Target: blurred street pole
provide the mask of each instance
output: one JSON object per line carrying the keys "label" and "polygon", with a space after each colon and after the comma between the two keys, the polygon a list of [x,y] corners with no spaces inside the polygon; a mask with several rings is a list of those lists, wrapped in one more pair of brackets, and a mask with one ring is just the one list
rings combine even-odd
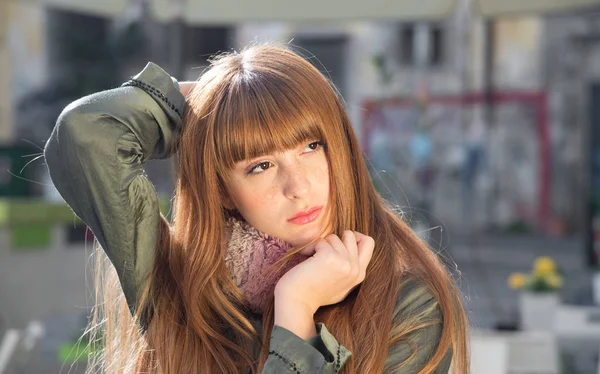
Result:
{"label": "blurred street pole", "polygon": [[0,1],[0,139],[10,139],[12,135],[13,122],[12,101],[13,100],[11,86],[11,57],[8,40],[9,28],[9,11],[9,3]]}
{"label": "blurred street pole", "polygon": [[420,89],[425,86],[428,86],[429,54],[430,56],[430,40],[429,36],[430,30],[430,26],[428,22],[420,22],[416,24],[415,31],[416,35],[415,40],[415,62],[417,74],[417,83],[416,88]]}
{"label": "blurred street pole", "polygon": [[494,62],[495,38],[495,20],[492,18],[487,18],[484,22],[484,36],[485,40],[484,45],[484,83],[485,97],[486,119],[489,126],[493,122],[494,118],[494,102],[493,98],[494,94],[494,72],[495,66]]}
{"label": "blurred street pole", "polygon": [[183,80],[183,70],[184,68],[183,63],[185,28],[184,15],[186,3],[186,0],[171,0],[173,18],[170,27],[170,37],[169,59],[170,71],[173,76],[178,79]]}
{"label": "blurred street pole", "polygon": [[[458,64],[460,69],[461,79],[461,95],[464,95],[470,91],[469,77],[471,60],[470,58],[473,46],[471,45],[472,35],[472,11],[471,0],[460,0],[458,4],[458,24],[461,28],[459,32],[457,47],[458,51]],[[464,124],[466,119],[463,105],[461,105],[461,115]]]}
{"label": "blurred street pole", "polygon": [[[472,0],[459,0],[457,4],[458,20],[457,41],[455,45],[455,50],[460,77],[460,89],[459,93],[461,98],[460,107],[461,128],[464,138],[472,125],[473,117],[467,114],[474,111],[471,106],[467,108],[464,102],[465,97],[473,88],[469,79],[472,66],[472,62],[473,48],[476,48],[472,40],[473,20],[473,13]],[[472,211],[474,196],[466,196],[464,192],[461,196],[462,222],[464,232],[468,235],[470,239],[476,234]],[[461,144],[462,148],[468,145]],[[469,202],[464,200],[469,198]],[[467,141],[463,139],[464,143]]]}
{"label": "blurred street pole", "polygon": [[[484,20],[484,77],[483,82],[484,86],[485,114],[484,114],[486,129],[486,135],[487,139],[486,143],[488,147],[492,144],[492,140],[495,120],[495,104],[494,100],[495,88],[494,76],[495,74],[495,51],[496,45],[495,24],[495,19],[490,17]],[[489,193],[486,199],[485,212],[488,228],[492,228],[495,224],[495,205],[498,200],[498,187],[495,174],[493,169],[494,161],[488,148],[488,153],[490,156],[492,170],[490,170],[489,175],[491,179]]]}

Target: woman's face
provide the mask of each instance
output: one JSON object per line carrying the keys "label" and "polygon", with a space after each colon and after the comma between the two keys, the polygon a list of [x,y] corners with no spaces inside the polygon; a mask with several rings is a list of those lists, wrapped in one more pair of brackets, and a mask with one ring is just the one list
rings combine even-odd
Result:
{"label": "woman's face", "polygon": [[303,245],[318,236],[326,223],[324,219],[329,197],[329,180],[328,165],[323,142],[319,141],[308,141],[293,149],[237,163],[228,173],[226,186],[231,200],[228,204],[237,209],[249,224],[260,231],[283,240],[295,246]]}

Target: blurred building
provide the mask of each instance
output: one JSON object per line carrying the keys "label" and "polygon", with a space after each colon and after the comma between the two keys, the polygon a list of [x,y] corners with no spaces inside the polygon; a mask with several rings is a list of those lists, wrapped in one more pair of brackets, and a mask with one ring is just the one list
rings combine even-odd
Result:
{"label": "blurred building", "polygon": [[[507,227],[521,222],[532,229],[558,233],[579,232],[585,227],[586,172],[589,168],[586,139],[590,133],[590,83],[596,78],[595,56],[596,34],[596,7],[542,14],[501,16],[518,5],[497,4],[489,0],[448,2],[429,13],[412,1],[403,9],[390,9],[388,18],[373,14],[370,21],[356,19],[357,5],[335,12],[323,7],[323,14],[340,14],[338,19],[325,18],[307,22],[304,7],[287,10],[257,6],[230,12],[230,18],[210,19],[213,11],[195,2],[127,1],[115,0],[103,3],[50,1],[3,2],[0,61],[5,79],[0,80],[0,140],[26,139],[41,147],[65,104],[87,93],[113,87],[141,69],[146,61],[153,60],[181,79],[195,79],[206,65],[206,58],[215,53],[263,41],[288,42],[330,77],[345,99],[351,119],[366,149],[379,148],[382,157],[372,157],[398,171],[388,183],[398,204],[405,207],[418,193],[418,186],[411,181],[409,145],[418,115],[412,107],[396,103],[421,95],[431,104],[428,115],[436,125],[431,132],[437,176],[430,203],[433,214],[450,227],[459,217],[467,215],[482,228],[489,226]],[[383,106],[388,123],[379,135],[365,104],[391,101],[397,104]],[[473,141],[486,150],[485,159],[468,162]],[[159,193],[168,194],[172,185],[158,183]],[[269,21],[277,16],[257,14],[271,9],[281,20]],[[149,166],[150,177],[159,173],[160,167]],[[378,139],[390,142],[385,148],[377,146]],[[468,171],[469,165],[478,165],[475,172]]]}
{"label": "blurred building", "polygon": [[[356,128],[365,143],[372,128],[365,132],[364,102],[385,99],[414,97],[424,86],[432,105],[432,110],[441,130],[432,136],[440,141],[436,150],[440,181],[433,210],[441,222],[451,224],[462,214],[459,173],[464,171],[464,147],[470,140],[469,130],[477,120],[483,122],[482,141],[487,152],[486,165],[490,170],[476,181],[474,200],[480,204],[472,212],[480,224],[503,227],[528,225],[530,230],[561,234],[582,232],[587,224],[588,186],[592,88],[597,72],[594,48],[597,41],[597,8],[532,15],[527,14],[485,19],[472,7],[459,1],[457,9],[442,20],[418,20],[391,22],[361,22],[296,24],[280,23],[239,25],[236,30],[236,40],[243,45],[256,40],[288,41],[306,51],[314,63],[330,76],[343,95]],[[412,194],[408,173],[395,176],[400,183],[396,198]],[[411,134],[389,134],[404,147]],[[401,112],[390,126],[401,129],[405,117]],[[403,163],[400,152],[394,156],[395,167]]]}

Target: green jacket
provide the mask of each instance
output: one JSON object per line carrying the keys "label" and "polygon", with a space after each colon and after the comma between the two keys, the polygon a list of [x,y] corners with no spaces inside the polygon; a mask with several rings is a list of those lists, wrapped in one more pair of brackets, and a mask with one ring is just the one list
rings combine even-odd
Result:
{"label": "green jacket", "polygon": [[[157,193],[145,174],[143,166],[150,159],[166,159],[174,153],[172,145],[180,134],[186,102],[179,90],[177,81],[155,64],[149,63],[144,70],[120,87],[84,97],[68,105],[61,114],[44,150],[45,157],[53,183],[78,217],[89,226],[116,269],[124,293],[131,310],[136,308],[137,293],[151,269],[157,240],[160,215]],[[273,328],[270,343],[270,353],[263,374],[337,373],[351,355],[322,324],[317,324],[318,335],[305,341],[279,325]],[[417,350],[409,364],[395,372],[405,374],[416,373],[436,349],[441,331],[441,314],[436,300],[430,291],[414,277],[406,276],[403,281],[393,321],[401,321],[409,315],[417,314],[425,321],[437,321],[438,323],[409,334],[406,340],[390,348],[385,367],[394,367],[408,359]],[[451,357],[448,353],[447,358],[435,373],[447,373]],[[260,321],[254,321],[260,329]]]}

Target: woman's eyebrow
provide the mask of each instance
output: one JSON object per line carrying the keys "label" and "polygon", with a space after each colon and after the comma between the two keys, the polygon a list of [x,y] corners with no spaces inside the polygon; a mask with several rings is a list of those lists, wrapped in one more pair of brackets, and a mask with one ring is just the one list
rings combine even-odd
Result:
{"label": "woman's eyebrow", "polygon": [[268,153],[263,154],[255,157],[243,160],[237,162],[235,167],[239,166],[244,168],[250,164],[251,164],[258,161],[262,158],[269,157],[273,157],[277,155],[277,154],[281,154],[299,149],[303,147],[304,147],[306,142],[300,142],[299,145],[282,151],[275,151]]}

